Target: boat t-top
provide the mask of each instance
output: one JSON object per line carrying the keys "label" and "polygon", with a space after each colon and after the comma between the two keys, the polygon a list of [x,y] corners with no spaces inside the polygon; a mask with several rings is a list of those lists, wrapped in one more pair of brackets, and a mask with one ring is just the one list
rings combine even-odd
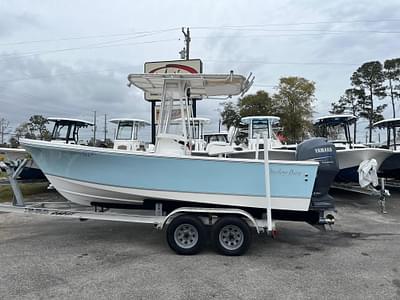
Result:
{"label": "boat t-top", "polygon": [[117,125],[114,142],[114,149],[122,150],[137,151],[145,151],[145,143],[139,140],[139,131],[140,129],[150,125],[150,123],[146,121],[141,119],[129,118],[115,118],[108,121]]}
{"label": "boat t-top", "polygon": [[349,149],[358,148],[366,148],[366,146],[362,144],[356,144],[356,141],[353,141],[351,135],[350,130],[350,126],[355,124],[358,118],[353,115],[345,114],[340,115],[332,115],[320,117],[316,119],[314,126],[316,129],[318,136],[328,137],[335,146],[337,150]]}
{"label": "boat t-top", "polygon": [[51,141],[56,143],[75,144],[83,144],[79,137],[79,132],[81,128],[86,128],[89,126],[94,126],[94,123],[92,122],[79,119],[61,117],[50,117],[46,119],[51,122],[54,122],[54,126],[52,132]]}

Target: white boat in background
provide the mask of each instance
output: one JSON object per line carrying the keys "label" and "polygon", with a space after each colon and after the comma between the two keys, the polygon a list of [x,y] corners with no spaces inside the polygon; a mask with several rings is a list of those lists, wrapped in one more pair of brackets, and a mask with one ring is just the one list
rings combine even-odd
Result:
{"label": "white boat in background", "polygon": [[[251,85],[251,81],[242,76],[231,74],[222,75],[200,74],[132,74],[128,76],[129,83],[152,95],[160,95],[161,101],[160,118],[154,152],[127,151],[47,142],[24,139],[21,143],[37,162],[55,188],[68,200],[82,205],[106,207],[118,205],[131,205],[139,207],[148,207],[159,201],[165,206],[180,206],[237,207],[254,211],[261,216],[265,212],[266,184],[264,160],[192,156],[191,97],[195,98],[232,95],[243,95]],[[296,161],[272,160],[269,163],[271,208],[276,214],[286,218],[294,218],[317,223],[325,207],[312,207],[312,199],[326,196],[331,180],[316,183],[317,172],[319,172],[319,162],[311,160]],[[325,158],[331,154],[334,160],[334,148],[329,153],[325,144],[320,141],[316,144],[307,144],[305,156],[310,155],[310,159],[319,155],[315,149],[323,148]],[[180,132],[171,131],[172,112],[178,103],[181,111]],[[318,178],[324,178],[323,170]]]}
{"label": "white boat in background", "polygon": [[374,123],[373,126],[375,128],[382,129],[386,129],[386,144],[381,146],[381,148],[388,149],[393,151],[393,155],[387,158],[382,164],[379,170],[380,175],[385,178],[400,180],[400,143],[397,142],[397,128],[400,127],[400,118],[390,118]]}
{"label": "white boat in background", "polygon": [[[78,144],[83,144],[83,141],[79,139],[79,129],[95,125],[91,122],[79,119],[65,118],[49,117],[47,120],[54,123],[51,136],[51,143]],[[28,180],[45,179],[45,176],[36,163],[30,157],[29,153],[24,148],[4,148],[0,148],[0,153],[6,157],[6,161],[14,165],[16,170],[18,166],[25,158],[28,159],[23,169],[18,176],[19,179]]]}
{"label": "white boat in background", "polygon": [[141,119],[129,118],[115,118],[108,120],[112,123],[117,125],[114,141],[114,149],[120,150],[137,151],[145,151],[145,143],[139,140],[139,131],[140,129],[150,125],[150,123],[146,121]]}
{"label": "white boat in background", "polygon": [[388,149],[370,148],[361,144],[357,144],[352,140],[350,132],[350,126],[358,120],[354,115],[330,115],[318,118],[314,124],[317,130],[319,135],[326,138],[336,146],[337,153],[340,171],[336,177],[336,181],[341,182],[359,182],[359,177],[358,168],[362,162],[374,159],[376,162],[376,169],[378,170],[384,161],[394,153]]}
{"label": "white boat in background", "polygon": [[228,143],[230,143],[229,134],[229,133],[225,131],[220,131],[222,132],[214,132],[204,133],[204,140],[206,143],[206,145],[213,142]]}
{"label": "white boat in background", "polygon": [[19,173],[18,178],[24,180],[29,180],[46,179],[43,173],[36,164],[30,157],[29,153],[25,149],[19,148],[12,148],[0,147],[0,154],[4,156],[6,163],[14,165],[12,166],[15,171],[19,164],[25,159],[27,160],[23,169]]}
{"label": "white boat in background", "polygon": [[276,116],[249,116],[241,119],[241,124],[246,126],[246,129],[241,132],[247,134],[246,140],[247,141],[240,151],[236,151],[228,155],[231,157],[244,158],[263,159],[264,155],[263,151],[265,143],[265,138],[267,138],[269,155],[270,159],[277,160],[296,160],[295,153],[296,155],[296,145],[284,145],[274,130],[277,124],[279,124],[280,118]]}
{"label": "white boat in background", "polygon": [[24,159],[28,155],[25,149],[19,148],[14,148],[0,147],[0,154],[5,156],[7,160],[12,161],[20,160]]}

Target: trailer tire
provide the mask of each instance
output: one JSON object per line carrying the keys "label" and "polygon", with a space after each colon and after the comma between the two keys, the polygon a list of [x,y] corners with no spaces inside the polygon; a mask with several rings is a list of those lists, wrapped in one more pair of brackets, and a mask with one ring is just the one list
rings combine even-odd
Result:
{"label": "trailer tire", "polygon": [[206,239],[206,230],[205,226],[200,219],[194,216],[188,215],[183,215],[175,218],[172,221],[168,226],[166,231],[167,239],[168,244],[172,250],[181,255],[193,255],[199,253],[204,247]]}
{"label": "trailer tire", "polygon": [[221,254],[231,256],[238,256],[244,254],[248,249],[251,243],[251,231],[249,225],[245,221],[238,217],[230,216],[219,218],[215,224],[212,229],[212,241],[215,249]]}

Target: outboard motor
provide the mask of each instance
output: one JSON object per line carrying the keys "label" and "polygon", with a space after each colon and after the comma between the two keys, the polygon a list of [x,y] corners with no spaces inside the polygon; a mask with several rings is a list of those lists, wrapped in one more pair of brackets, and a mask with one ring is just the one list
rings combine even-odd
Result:
{"label": "outboard motor", "polygon": [[320,224],[324,224],[333,223],[332,216],[331,219],[323,214],[327,210],[334,210],[335,205],[333,197],[328,194],[330,188],[339,170],[335,146],[324,138],[313,138],[303,142],[297,146],[296,155],[296,160],[314,160],[320,163],[318,168],[317,175],[313,190],[310,207],[310,211],[315,212],[310,215],[309,223]]}

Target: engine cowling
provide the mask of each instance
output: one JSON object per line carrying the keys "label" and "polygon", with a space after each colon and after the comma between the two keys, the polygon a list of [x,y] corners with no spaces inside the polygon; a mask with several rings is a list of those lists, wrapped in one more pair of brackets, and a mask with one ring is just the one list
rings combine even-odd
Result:
{"label": "engine cowling", "polygon": [[329,195],[329,190],[339,170],[335,146],[324,138],[313,138],[303,142],[297,146],[296,153],[296,160],[314,160],[319,162],[319,165],[311,199],[310,210],[316,210],[321,211],[334,209],[335,205],[334,198]]}

